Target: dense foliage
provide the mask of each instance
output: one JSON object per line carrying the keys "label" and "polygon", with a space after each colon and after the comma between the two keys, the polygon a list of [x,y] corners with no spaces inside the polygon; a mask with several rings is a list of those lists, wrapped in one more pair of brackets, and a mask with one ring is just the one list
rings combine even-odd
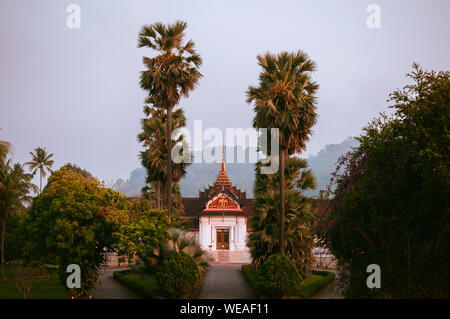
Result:
{"label": "dense foliage", "polygon": [[8,262],[16,260],[21,260],[22,256],[23,247],[25,243],[25,235],[23,230],[26,228],[26,224],[27,214],[24,212],[18,214],[14,214],[8,217],[6,221],[5,246],[5,261]]}
{"label": "dense foliage", "polygon": [[81,269],[81,289],[72,289],[69,294],[74,297],[88,297],[91,289],[95,287],[98,278],[100,265],[105,262],[106,253],[113,250],[114,238],[112,233],[117,229],[118,221],[117,215],[121,215],[127,207],[126,199],[112,203],[112,195],[120,196],[112,190],[102,187],[96,179],[85,177],[75,171],[64,168],[53,173],[49,178],[49,183],[41,194],[34,200],[26,223],[27,243],[25,249],[25,257],[31,263],[44,262],[57,264],[61,281],[65,284],[67,276],[66,269],[69,264],[78,264]]}
{"label": "dense foliage", "polygon": [[324,288],[331,282],[335,279],[335,273],[328,271],[320,271],[312,270],[310,276],[303,281],[301,289],[295,292],[295,296],[306,298],[311,298],[322,289]]}
{"label": "dense foliage", "polygon": [[297,269],[290,259],[284,255],[274,254],[268,258],[260,268],[258,272],[256,285],[260,293],[264,296],[272,298],[282,298],[297,290],[301,287],[301,282],[302,278]]}
{"label": "dense foliage", "polygon": [[[145,197],[153,201],[156,208],[160,209],[166,206],[167,198],[167,194],[163,191],[166,189],[168,160],[166,127],[167,123],[167,113],[165,109],[146,105],[143,112],[147,117],[141,120],[142,132],[138,135],[138,139],[143,145],[145,149],[140,152],[141,163],[145,167],[147,175],[145,181],[146,185],[142,190]],[[186,174],[186,168],[190,163],[190,153],[188,147],[184,147],[182,154],[187,160],[172,164],[172,212],[175,216],[179,216],[183,212],[183,207],[179,190],[179,182]],[[180,129],[185,126],[186,119],[182,109],[177,109],[173,114],[173,128]],[[182,135],[177,138],[172,140],[172,144],[182,143],[183,137]]]}
{"label": "dense foliage", "polygon": [[6,281],[5,269],[4,269],[6,250],[6,245],[7,221],[15,215],[23,213],[26,211],[26,204],[30,202],[31,198],[29,194],[32,190],[37,191],[37,187],[31,183],[32,174],[26,174],[23,166],[18,163],[13,164],[12,159],[7,157],[10,153],[11,144],[0,140],[0,210],[1,232],[1,244],[0,248],[1,254],[1,260],[2,280]]}
{"label": "dense foliage", "polygon": [[178,252],[174,251],[162,261],[157,273],[158,283],[161,289],[166,296],[172,298],[188,298],[198,286],[200,282],[201,274],[199,267],[192,256],[182,251]]}
{"label": "dense foliage", "polygon": [[91,173],[75,164],[69,163],[68,163],[61,167],[62,168],[66,168],[67,170],[71,170],[76,172],[80,174],[84,177],[88,178],[93,177]]}
{"label": "dense foliage", "polygon": [[149,272],[153,272],[159,266],[166,256],[170,255],[174,252],[178,252],[182,251],[192,256],[202,272],[208,269],[210,260],[206,251],[202,249],[200,244],[197,238],[193,232],[186,231],[185,229],[175,228],[170,228],[168,237],[164,244],[142,258],[143,265],[138,265],[138,268],[144,268],[144,271]]}
{"label": "dense foliage", "polygon": [[[450,260],[449,256],[450,236],[449,218],[450,170],[449,164],[450,136],[449,128],[450,108],[450,72],[424,71],[414,63],[412,73],[407,75],[414,82],[390,95],[394,112],[391,116],[383,115],[370,123],[358,139],[360,145],[340,159],[330,187],[332,198],[329,203],[319,214],[317,229],[322,240],[337,258],[343,271],[347,296],[351,297],[448,298],[450,283]],[[369,264],[378,264],[381,268],[381,289],[368,289],[366,285],[366,269]]]}
{"label": "dense foliage", "polygon": [[136,216],[131,218],[128,222],[120,224],[119,229],[113,234],[115,238],[115,246],[118,250],[119,255],[127,257],[131,263],[136,255],[142,259],[143,259],[164,243],[168,237],[168,228],[171,222],[165,210],[145,209]]}
{"label": "dense foliage", "polygon": [[[296,298],[311,298],[322,289],[332,282],[335,278],[335,274],[333,272],[325,271],[320,271],[312,270],[303,281],[302,279],[301,288],[293,291],[290,296]],[[257,282],[257,277],[254,272],[250,265],[242,265],[241,271],[243,275],[250,287],[256,298],[261,297],[261,294],[258,289]]]}
{"label": "dense foliage", "polygon": [[[311,171],[307,169],[306,160],[295,157],[287,158],[285,170],[285,183],[286,205],[285,232],[286,244],[285,253],[294,263],[301,275],[305,276],[311,266],[313,259],[312,249],[314,244],[313,235],[311,231],[313,206],[312,200],[304,196],[302,192],[315,187],[315,180]],[[279,193],[278,186],[280,182],[280,174],[260,174],[261,164],[256,166],[255,200],[253,206],[256,215],[250,217],[249,222],[252,231],[247,242],[252,258],[253,267],[256,271],[270,255],[280,253],[280,218]]]}

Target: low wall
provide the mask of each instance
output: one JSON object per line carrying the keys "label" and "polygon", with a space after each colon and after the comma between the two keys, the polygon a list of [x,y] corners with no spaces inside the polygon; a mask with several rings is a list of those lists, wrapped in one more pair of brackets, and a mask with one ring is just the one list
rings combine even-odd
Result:
{"label": "low wall", "polygon": [[119,256],[116,254],[118,253],[107,253],[107,261],[103,264],[101,265],[104,267],[120,267],[132,265],[126,261],[119,263]]}

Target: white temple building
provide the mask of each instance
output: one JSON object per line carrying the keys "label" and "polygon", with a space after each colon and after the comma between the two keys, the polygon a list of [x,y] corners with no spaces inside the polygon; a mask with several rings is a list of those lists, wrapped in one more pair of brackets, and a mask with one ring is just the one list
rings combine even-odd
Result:
{"label": "white temple building", "polygon": [[206,250],[215,261],[224,262],[249,262],[251,261],[246,242],[248,234],[251,230],[248,226],[248,217],[253,214],[251,199],[246,199],[246,194],[232,185],[227,175],[224,158],[222,158],[219,174],[213,185],[199,192],[199,198],[183,198],[183,203],[185,210],[185,215],[181,218],[192,220],[192,225],[191,231],[197,234],[200,243],[203,249]]}

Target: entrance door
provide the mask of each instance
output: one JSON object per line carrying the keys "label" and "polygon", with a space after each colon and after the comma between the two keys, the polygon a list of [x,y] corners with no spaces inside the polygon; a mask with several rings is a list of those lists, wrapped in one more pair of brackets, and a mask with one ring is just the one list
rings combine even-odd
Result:
{"label": "entrance door", "polygon": [[221,250],[228,250],[229,248],[229,229],[218,229],[216,230],[217,234],[216,249]]}

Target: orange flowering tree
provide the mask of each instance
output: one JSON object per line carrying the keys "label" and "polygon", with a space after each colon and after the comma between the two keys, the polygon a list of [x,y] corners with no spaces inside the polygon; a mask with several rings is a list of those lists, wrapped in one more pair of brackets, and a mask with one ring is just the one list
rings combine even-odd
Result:
{"label": "orange flowering tree", "polygon": [[31,263],[51,263],[57,265],[60,279],[65,285],[68,274],[66,270],[68,265],[75,264],[81,268],[81,288],[70,289],[69,293],[72,298],[88,298],[98,280],[100,265],[106,261],[106,254],[114,249],[115,236],[113,235],[128,218],[129,202],[124,196],[105,187],[96,179],[83,176],[79,172],[65,168],[62,168],[51,175],[47,185],[42,193],[34,199],[26,225],[27,243],[25,249],[26,260]]}

